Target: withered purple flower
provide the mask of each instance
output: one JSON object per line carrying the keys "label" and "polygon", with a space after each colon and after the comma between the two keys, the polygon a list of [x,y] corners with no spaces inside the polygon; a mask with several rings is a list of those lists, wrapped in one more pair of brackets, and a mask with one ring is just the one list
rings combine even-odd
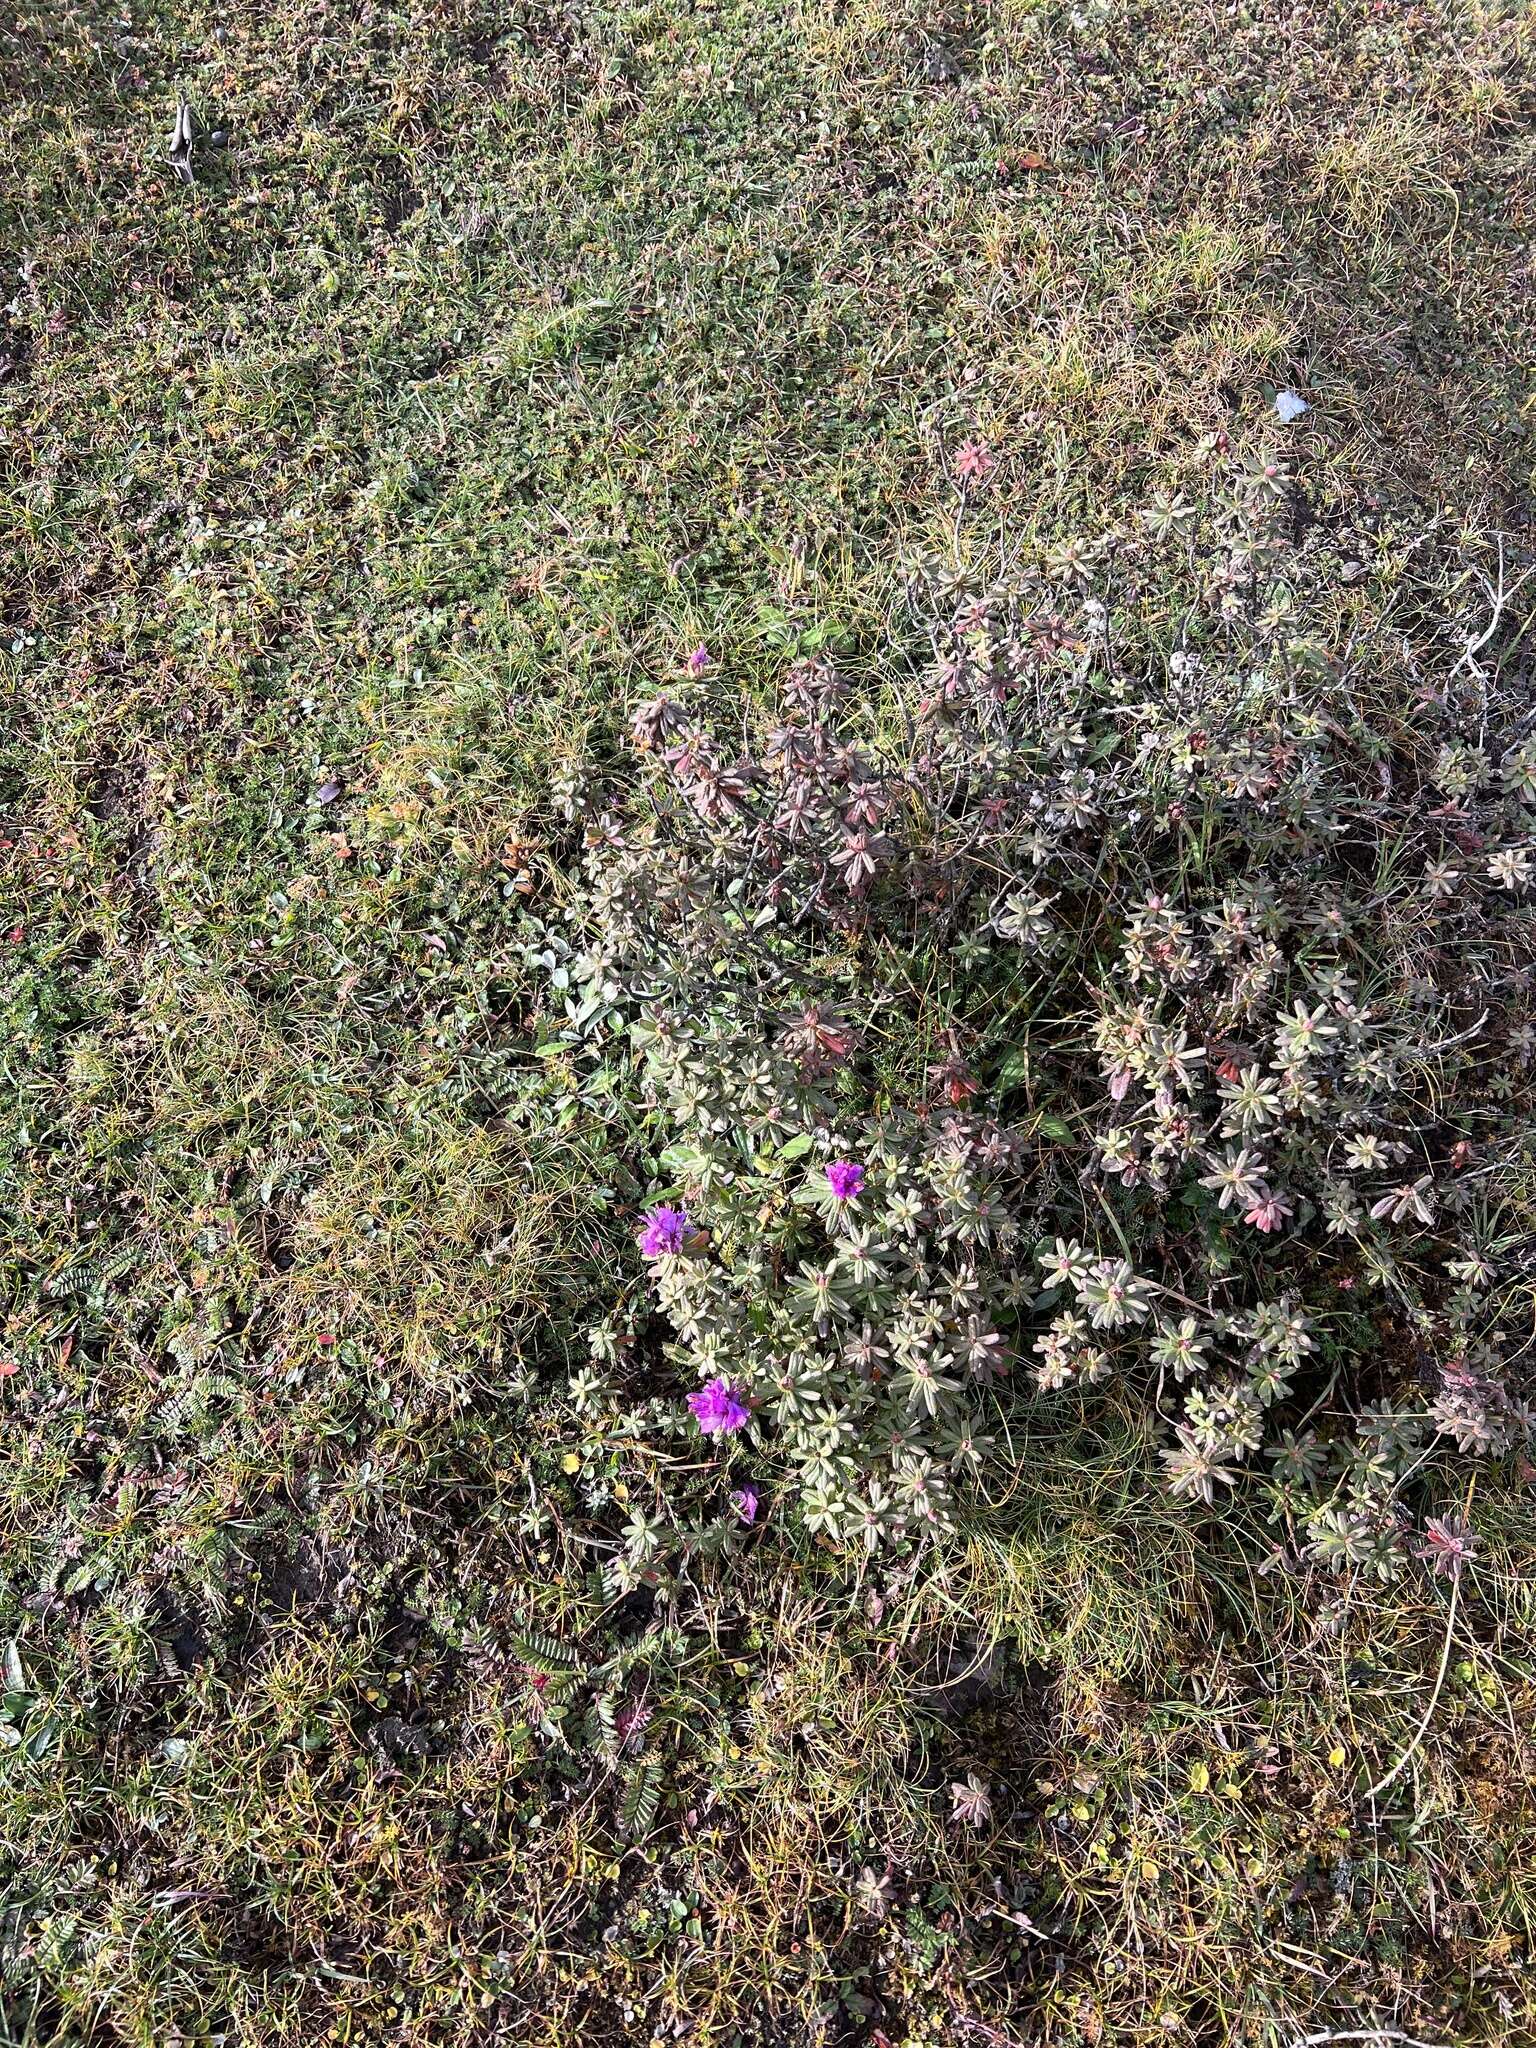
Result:
{"label": "withered purple flower", "polygon": [[783,1050],[799,1061],[808,1073],[825,1071],[843,1062],[853,1049],[855,1033],[828,1004],[807,1005],[796,1014],[782,1018],[779,1043]]}

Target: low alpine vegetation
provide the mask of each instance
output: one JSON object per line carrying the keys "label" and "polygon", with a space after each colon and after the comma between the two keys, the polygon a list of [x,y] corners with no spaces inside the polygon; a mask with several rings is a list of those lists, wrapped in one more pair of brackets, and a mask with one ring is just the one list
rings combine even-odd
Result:
{"label": "low alpine vegetation", "polygon": [[0,2041],[63,2048],[765,2048],[1290,2048],[1323,2041],[1536,2042],[1536,1603],[1528,1432],[1534,1319],[1531,135],[1536,13],[1503,0],[1295,7],[1286,0],[878,0],[874,6],[419,0],[289,10],[231,0],[207,34],[173,1],[22,0],[0,37],[4,632],[0,632]]}

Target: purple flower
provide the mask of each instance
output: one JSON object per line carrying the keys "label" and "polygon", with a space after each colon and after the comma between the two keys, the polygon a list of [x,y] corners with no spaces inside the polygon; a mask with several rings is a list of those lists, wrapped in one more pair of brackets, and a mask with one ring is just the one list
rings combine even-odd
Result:
{"label": "purple flower", "polygon": [[688,1404],[703,1435],[732,1434],[745,1426],[749,1419],[749,1411],[742,1401],[739,1389],[725,1377],[715,1377],[699,1390],[688,1396]]}
{"label": "purple flower", "polygon": [[686,1210],[661,1205],[646,1213],[640,1247],[644,1256],[651,1259],[680,1253],[692,1226]]}
{"label": "purple flower", "polygon": [[844,1160],[830,1162],[825,1171],[833,1197],[840,1202],[851,1201],[862,1192],[865,1182],[865,1168],[861,1164]]}
{"label": "purple flower", "polygon": [[732,1492],[730,1498],[741,1524],[750,1527],[755,1522],[759,1504],[759,1497],[755,1489],[750,1485],[746,1485]]}
{"label": "purple flower", "polygon": [[707,646],[701,644],[692,651],[687,659],[687,666],[691,674],[695,676],[701,675],[710,663],[711,657]]}

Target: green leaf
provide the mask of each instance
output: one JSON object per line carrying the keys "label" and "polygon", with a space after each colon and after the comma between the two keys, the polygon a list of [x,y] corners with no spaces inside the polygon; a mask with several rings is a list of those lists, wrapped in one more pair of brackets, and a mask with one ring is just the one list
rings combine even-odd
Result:
{"label": "green leaf", "polygon": [[667,1148],[660,1156],[660,1164],[663,1169],[681,1174],[685,1176],[696,1174],[707,1164],[706,1156],[696,1148],[685,1144],[679,1144]]}
{"label": "green leaf", "polygon": [[58,1721],[51,1717],[44,1720],[26,1740],[25,1753],[30,1760],[36,1761],[48,1754],[53,1747],[59,1726]]}
{"label": "green leaf", "polygon": [[620,1807],[621,1824],[625,1833],[633,1840],[643,1839],[650,1831],[654,1823],[659,1805],[662,1786],[662,1773],[657,1765],[648,1763],[640,1766],[630,1777]]}
{"label": "green leaf", "polygon": [[525,1664],[552,1677],[572,1671],[579,1662],[579,1652],[545,1631],[531,1631],[514,1638],[513,1648]]}

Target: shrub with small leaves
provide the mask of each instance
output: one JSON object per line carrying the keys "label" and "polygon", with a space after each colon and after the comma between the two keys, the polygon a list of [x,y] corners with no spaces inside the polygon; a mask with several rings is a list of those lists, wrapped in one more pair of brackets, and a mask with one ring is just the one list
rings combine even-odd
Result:
{"label": "shrub with small leaves", "polygon": [[[783,1486],[812,1530],[872,1546],[945,1527],[954,1488],[985,1470],[998,1385],[1022,1359],[1046,1396],[1130,1374],[1166,1420],[1173,1493],[1206,1504],[1260,1470],[1271,1510],[1321,1562],[1391,1571],[1406,1545],[1405,1477],[1435,1451],[1506,1454],[1531,1425],[1502,1359],[1531,1291],[1530,1241],[1518,1218],[1531,1061],[1536,777],[1528,709],[1493,661],[1505,580],[1486,581],[1494,627],[1448,613],[1387,516],[1296,533],[1297,485],[1278,463],[1211,444],[1192,460],[1188,492],[1091,541],[1063,543],[999,586],[933,571],[913,580],[910,603],[931,658],[860,694],[822,659],[792,667],[775,714],[740,747],[722,742],[700,685],[651,697],[633,715],[638,784],[564,793],[588,840],[585,882],[564,930],[531,943],[562,963],[564,1030],[573,1045],[621,1041],[663,1165],[689,1230],[646,1245],[679,1395],[724,1384],[743,1412],[723,1455]],[[1480,588],[1475,558],[1455,584]]]}

